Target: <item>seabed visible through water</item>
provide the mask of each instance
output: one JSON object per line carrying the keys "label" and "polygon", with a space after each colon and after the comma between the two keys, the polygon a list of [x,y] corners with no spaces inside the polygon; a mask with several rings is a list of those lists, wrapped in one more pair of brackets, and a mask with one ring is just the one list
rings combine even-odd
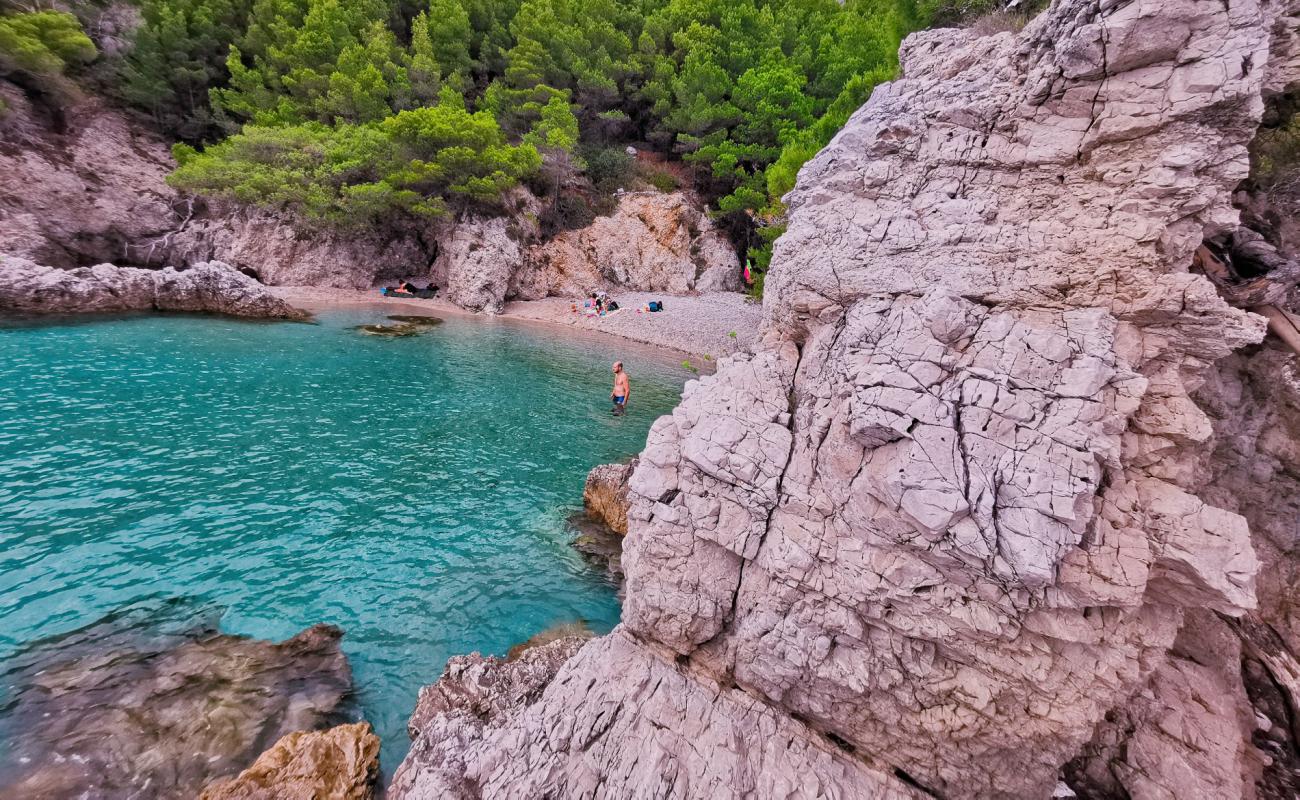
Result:
{"label": "seabed visible through water", "polygon": [[[353,326],[394,324],[383,310],[360,308],[321,313],[316,324],[262,323],[215,317],[151,315],[0,326],[0,620],[0,675],[38,640],[66,635],[129,609],[134,625],[156,607],[174,627],[178,607],[215,622],[221,632],[279,641],[319,621],[341,626],[355,681],[354,714],[370,721],[383,739],[382,766],[390,774],[408,747],[405,726],[419,687],[436,679],[449,655],[474,651],[499,654],[551,625],[577,621],[606,632],[620,616],[614,585],[570,548],[566,519],[580,503],[585,474],[595,464],[624,459],[641,450],[651,422],[674,406],[688,375],[671,355],[614,341],[579,338],[542,328],[453,316],[408,336],[364,335]],[[617,419],[609,414],[610,362],[625,361],[633,382],[631,412]],[[0,706],[0,738],[11,701]]]}

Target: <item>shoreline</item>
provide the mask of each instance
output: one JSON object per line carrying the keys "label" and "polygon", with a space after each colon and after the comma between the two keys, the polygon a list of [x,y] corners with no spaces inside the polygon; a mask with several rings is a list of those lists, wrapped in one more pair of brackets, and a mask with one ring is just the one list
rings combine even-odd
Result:
{"label": "shoreline", "polygon": [[[501,314],[489,315],[468,311],[442,298],[427,299],[380,296],[376,290],[367,291],[324,287],[296,286],[267,286],[268,291],[286,302],[311,312],[349,306],[385,306],[488,319],[502,319],[598,334],[702,359],[700,366],[712,370],[719,357],[752,348],[756,344],[763,308],[742,294],[728,292],[687,295],[641,292],[621,292],[614,298],[628,307],[605,317],[587,317],[572,312],[572,299],[553,297],[537,300],[519,300],[507,302]],[[665,310],[657,313],[638,313],[635,309],[651,299],[663,301]]]}

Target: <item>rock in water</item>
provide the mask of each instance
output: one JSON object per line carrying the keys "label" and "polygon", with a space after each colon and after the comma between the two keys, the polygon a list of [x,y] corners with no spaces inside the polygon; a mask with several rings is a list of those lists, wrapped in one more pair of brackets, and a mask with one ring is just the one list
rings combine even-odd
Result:
{"label": "rock in water", "polygon": [[415,323],[401,323],[396,325],[374,324],[365,324],[354,326],[353,329],[365,335],[370,336],[393,338],[401,338],[419,335],[424,333],[434,326]]}
{"label": "rock in water", "polygon": [[200,800],[370,800],[374,795],[375,780],[378,776],[380,742],[368,723],[360,722],[312,732],[299,731],[287,734],[235,778],[214,783],[200,795]]}
{"label": "rock in water", "polygon": [[[1260,439],[1234,407],[1219,425],[1191,400],[1219,360],[1264,338],[1263,319],[1225,304],[1206,277],[1187,271],[1204,239],[1232,234],[1239,220],[1230,197],[1243,178],[1266,94],[1294,85],[1300,75],[1299,3],[1113,2],[1061,0],[1017,34],[934,29],[908,37],[901,51],[902,80],[883,85],[800,175],[766,283],[763,347],[722,361],[716,374],[690,384],[678,409],[654,423],[631,487],[623,625],[570,658],[532,704],[489,726],[471,727],[454,707],[423,727],[400,773],[423,778],[395,786],[395,798],[557,796],[608,797],[1047,797],[1090,738],[1134,798],[1249,792],[1252,755],[1242,733],[1242,683],[1213,629],[1191,637],[1204,618],[1235,619],[1256,606],[1257,551],[1245,514],[1269,515],[1224,497],[1252,471],[1214,468],[1220,490],[1203,485],[1219,433],[1276,452],[1264,503],[1291,509],[1298,490],[1285,476],[1298,431]],[[1101,723],[1116,709],[1136,723],[1127,749]],[[1205,691],[1234,699],[1179,709]],[[1255,663],[1282,662],[1277,652],[1255,647]],[[1180,652],[1219,647],[1217,659]]]}
{"label": "rock in water", "polygon": [[130,624],[130,618],[109,620],[70,635],[42,643],[12,659],[3,680],[9,698],[0,717],[5,740],[14,746],[0,763],[0,797],[30,800],[65,800],[72,797],[109,797],[194,798],[212,779],[235,775],[272,743],[291,732],[320,727],[332,719],[351,688],[351,673],[339,646],[340,629],[318,624],[279,644],[216,633],[210,627],[156,635],[152,621]]}
{"label": "rock in water", "polygon": [[638,460],[634,459],[626,464],[606,464],[595,467],[588,474],[584,488],[583,501],[587,516],[593,520],[603,523],[618,534],[626,534],[628,529],[627,516],[629,504],[628,484]]}
{"label": "rock in water", "polygon": [[388,315],[387,319],[398,322],[424,327],[434,327],[443,324],[443,319],[429,316],[400,314],[398,315]]}
{"label": "rock in water", "polygon": [[159,270],[124,267],[105,264],[85,268],[61,269],[39,265],[25,259],[0,255],[0,311],[27,314],[112,312],[153,310],[221,313],[234,316],[304,320],[310,316],[275,296],[255,280],[220,262],[202,263],[183,271],[167,268]]}

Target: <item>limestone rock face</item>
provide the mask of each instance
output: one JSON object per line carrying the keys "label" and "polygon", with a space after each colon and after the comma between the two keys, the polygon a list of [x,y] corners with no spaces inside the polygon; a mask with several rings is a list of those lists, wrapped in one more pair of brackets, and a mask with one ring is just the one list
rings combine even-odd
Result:
{"label": "limestone rock face", "polygon": [[0,96],[9,108],[0,125],[0,252],[63,268],[121,260],[139,264],[165,264],[165,253],[157,252],[153,258],[135,251],[135,244],[155,239],[175,227],[178,218],[171,207],[176,195],[163,179],[173,166],[167,143],[129,123],[125,116],[92,99],[56,119],[28,99],[15,86],[0,79]]}
{"label": "limestone rock face", "polygon": [[370,800],[374,795],[375,780],[378,776],[380,742],[368,723],[360,722],[312,732],[300,731],[287,734],[235,778],[214,783],[203,791],[199,800]]}
{"label": "limestone rock face", "polygon": [[159,270],[115,266],[108,264],[66,270],[35,264],[24,259],[0,255],[0,311],[33,314],[111,312],[153,310],[221,313],[236,316],[303,320],[309,315],[271,294],[261,284],[223,263],[206,261],[181,272],[170,267]]}
{"label": "limestone rock face", "polygon": [[[1300,69],[1289,24],[1300,4],[1059,0],[1020,33],[919,32],[903,44],[901,80],[879,87],[838,136],[802,170],[766,284],[764,342],[756,353],[723,359],[716,374],[687,384],[680,407],[654,424],[631,483],[623,625],[567,662],[534,704],[480,736],[438,744],[465,778],[458,791],[484,797],[544,795],[599,797],[887,796],[922,790],[944,798],[1049,797],[1064,766],[1084,750],[1121,753],[1136,797],[1248,794],[1257,771],[1242,704],[1251,690],[1234,671],[1230,635],[1197,621],[1236,620],[1256,607],[1258,560],[1245,509],[1204,486],[1222,426],[1192,400],[1222,358],[1265,337],[1264,319],[1226,304],[1205,276],[1188,272],[1197,247],[1238,227],[1231,194],[1248,171],[1247,149],[1264,110],[1263,95]],[[439,797],[428,787],[398,797]]]}
{"label": "limestone rock face", "polygon": [[435,281],[446,286],[446,298],[467,310],[499,313],[503,307],[512,275],[520,268],[524,254],[517,233],[512,232],[510,221],[503,217],[471,217],[456,222],[442,241],[434,268]]}
{"label": "limestone rock face", "polygon": [[606,464],[597,466],[590,471],[586,480],[583,495],[583,502],[588,517],[607,526],[616,533],[626,534],[628,529],[629,482],[639,460],[635,459],[626,464]]}
{"label": "limestone rock face", "polygon": [[338,230],[323,226],[308,226],[286,214],[218,202],[195,215],[173,234],[159,239],[156,245],[180,263],[220,260],[251,272],[268,285],[316,286],[367,290],[376,284],[401,280],[426,278],[431,274],[434,247],[422,239],[419,231],[387,229]]}
{"label": "limestone rock face", "polygon": [[513,277],[512,294],[522,299],[536,299],[552,295],[583,296],[596,289],[619,289],[684,293],[691,291],[739,291],[742,287],[736,251],[708,218],[700,204],[682,192],[664,194],[651,192],[622,194],[614,212],[579,230],[563,232],[549,241],[529,247],[525,266]]}
{"label": "limestone rock face", "polygon": [[567,636],[524,650],[512,658],[483,657],[477,653],[450,658],[438,682],[421,689],[415,710],[408,725],[414,755],[405,759],[394,776],[388,791],[390,797],[426,797],[453,798],[474,796],[460,752],[480,740],[493,727],[502,725],[534,701],[551,682],[559,668],[581,648],[588,637]]}

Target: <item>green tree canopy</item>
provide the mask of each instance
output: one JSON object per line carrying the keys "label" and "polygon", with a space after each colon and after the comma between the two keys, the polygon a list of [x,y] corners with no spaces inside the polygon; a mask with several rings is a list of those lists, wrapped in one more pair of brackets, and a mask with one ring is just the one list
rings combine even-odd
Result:
{"label": "green tree canopy", "polygon": [[510,145],[493,117],[487,112],[469,112],[452,89],[444,89],[444,101],[435,106],[402,111],[381,121],[327,125],[317,122],[275,127],[249,125],[242,132],[201,152],[183,144],[174,149],[180,167],[167,180],[179,189],[265,206],[296,209],[307,217],[344,225],[368,224],[396,210],[419,216],[438,216],[452,204],[497,202],[504,191],[538,171],[542,159],[532,144]]}
{"label": "green tree canopy", "polygon": [[15,78],[28,82],[32,88],[54,92],[66,91],[70,87],[62,81],[65,71],[71,67],[89,63],[99,55],[94,45],[83,31],[80,22],[71,14],[54,11],[35,12],[0,15],[0,76]]}

